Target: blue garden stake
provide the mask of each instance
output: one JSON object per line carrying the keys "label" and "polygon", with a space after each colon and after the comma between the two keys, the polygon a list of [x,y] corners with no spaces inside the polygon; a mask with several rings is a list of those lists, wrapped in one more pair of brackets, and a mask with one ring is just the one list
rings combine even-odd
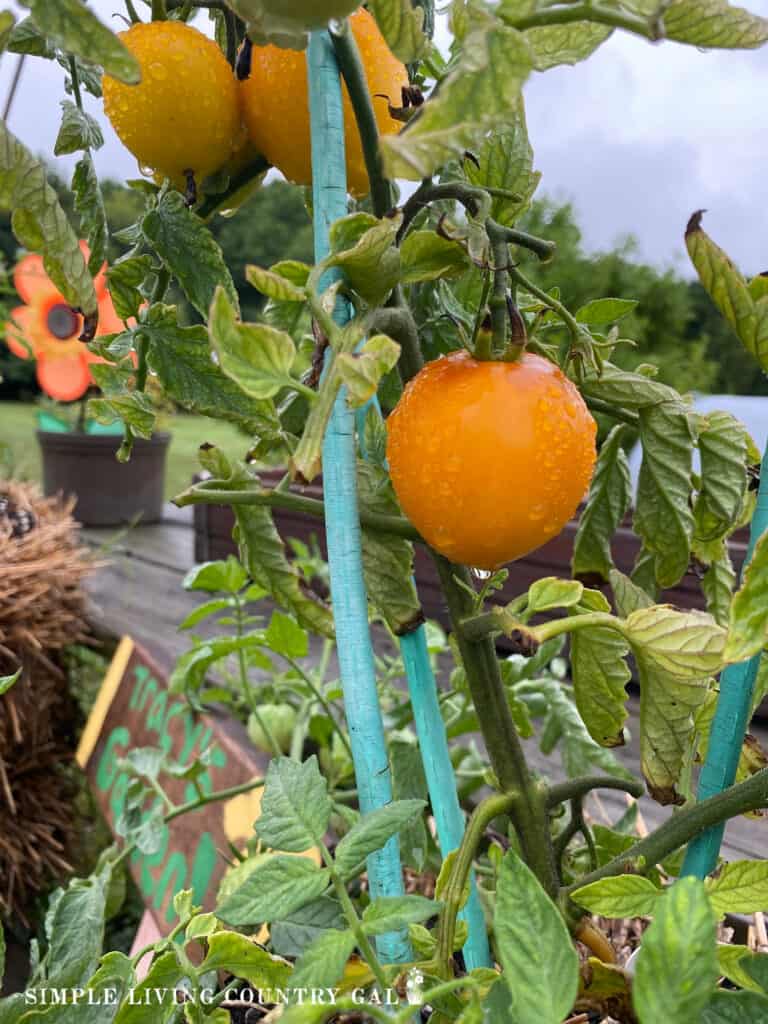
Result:
{"label": "blue garden stake", "polygon": [[[761,655],[759,653],[746,661],[728,666],[721,675],[719,696],[711,730],[706,759],[700,775],[697,799],[702,800],[723,791],[734,783],[743,740],[748,724],[753,692]],[[692,840],[688,847],[681,874],[704,878],[715,868],[725,828],[725,823],[706,830]],[[768,447],[767,443],[762,463],[757,501],[751,525],[749,543],[742,572],[746,570],[758,540],[768,528]]]}
{"label": "blue garden stake", "polygon": [[[425,626],[421,627],[400,637],[400,645],[408,683],[417,735],[431,804],[435,819],[441,853],[445,857],[461,844],[465,827],[464,817],[459,803],[444,723],[439,704],[437,686],[429,657]],[[466,964],[469,969],[492,966],[485,917],[473,875],[471,879],[469,898],[459,917],[467,921],[468,937],[463,949]],[[368,405],[357,412],[358,434],[363,438]],[[378,402],[375,396],[369,404],[378,409]]]}
{"label": "blue garden stake", "polygon": [[[357,501],[355,431],[354,414],[348,406],[345,389],[340,390],[323,445],[323,481],[326,510],[326,533],[339,662],[361,810],[364,815],[392,801],[391,781],[375,675],[375,668],[368,621],[368,604],[362,574],[361,541]],[[320,262],[329,252],[329,225],[347,213],[343,107],[339,72],[330,36],[324,31],[311,34],[308,53],[308,70],[312,147],[315,259]],[[404,892],[398,840],[396,836],[368,859],[369,884],[373,898],[399,896]],[[406,932],[395,932],[377,937],[377,951],[384,962],[405,962],[413,958]],[[341,303],[334,317],[343,323],[349,315]],[[329,275],[324,284],[334,279]]]}

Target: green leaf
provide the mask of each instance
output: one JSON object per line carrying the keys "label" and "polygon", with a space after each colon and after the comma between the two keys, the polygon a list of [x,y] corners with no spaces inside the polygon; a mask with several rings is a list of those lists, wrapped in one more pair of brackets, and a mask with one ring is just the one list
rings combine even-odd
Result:
{"label": "green leaf", "polygon": [[0,123],[0,208],[13,212],[12,227],[20,243],[30,249],[41,252],[46,272],[68,303],[83,310],[87,316],[97,311],[97,300],[92,280],[79,245],[79,240],[72,228],[53,188],[48,184],[44,168],[7,129],[4,124]]}
{"label": "green leaf", "polygon": [[636,658],[641,694],[640,723],[641,767],[650,793],[656,801],[664,805],[684,802],[676,788],[683,765],[690,754],[691,743],[695,730],[695,715],[706,699],[710,682],[708,677],[697,679],[680,679],[666,673],[637,653]]}
{"label": "green leaf", "polygon": [[660,902],[655,919],[644,935],[637,962],[632,994],[634,1007],[642,1024],[687,1024],[699,1020],[701,1012],[708,1001],[717,979],[715,920],[701,882],[691,877],[685,877],[675,883]]}
{"label": "green leaf", "polygon": [[337,871],[345,879],[353,878],[363,868],[365,861],[370,854],[382,848],[391,838],[399,833],[400,829],[423,810],[425,806],[424,800],[410,800],[396,801],[365,814],[342,839],[335,852],[335,863]]}
{"label": "green leaf", "polygon": [[655,605],[633,611],[625,621],[626,636],[638,655],[661,670],[681,679],[696,679],[704,675],[716,674],[722,668],[725,631],[706,613],[698,610],[680,611],[669,605]]}
{"label": "green leaf", "polygon": [[217,354],[222,371],[247,394],[256,399],[264,400],[272,398],[284,388],[295,384],[289,373],[297,355],[293,340],[287,333],[263,324],[244,324],[237,321],[235,307],[230,301],[224,289],[218,287],[210,310],[209,329],[212,345]]}
{"label": "green leaf", "polygon": [[290,976],[290,985],[293,990],[302,988],[331,989],[342,978],[348,961],[355,947],[355,938],[351,931],[327,930],[316,936],[303,951]]}
{"label": "green leaf", "polygon": [[729,618],[733,592],[736,582],[736,574],[730,559],[726,544],[722,542],[721,547],[722,555],[712,561],[701,579],[701,587],[707,602],[707,610],[720,626],[727,628],[729,623]]}
{"label": "green leaf", "polygon": [[[413,577],[413,546],[409,541],[369,529],[363,528],[362,537],[363,570],[368,598],[396,635],[401,635],[423,616]],[[370,462],[358,461],[358,494],[361,511],[390,515],[400,515],[400,509],[386,471]]]}
{"label": "green leaf", "polygon": [[291,856],[275,856],[268,859],[249,875],[245,882],[225,899],[214,912],[222,921],[234,927],[245,927],[284,918],[323,895],[331,880],[327,870],[320,869],[306,858]]}
{"label": "green leaf", "polygon": [[637,875],[622,875],[601,879],[575,890],[572,895],[574,901],[591,913],[611,918],[649,916],[655,913],[657,905],[664,893],[648,879]]}
{"label": "green leaf", "polygon": [[76,165],[71,184],[74,201],[74,208],[79,218],[80,232],[85,237],[90,249],[90,257],[88,263],[89,273],[95,277],[100,271],[107,257],[109,234],[106,210],[92,155],[87,151]]}
{"label": "green leaf", "polygon": [[124,321],[138,317],[139,311],[145,300],[140,288],[151,271],[152,263],[151,256],[145,255],[124,257],[111,265],[107,272],[108,287],[118,316]]}
{"label": "green leaf", "polygon": [[692,480],[692,454],[694,438],[688,411],[680,402],[655,405],[639,410],[643,457],[639,476],[634,525],[646,548],[656,556],[656,579],[660,587],[670,587],[677,583],[688,569],[694,522],[690,504]]}
{"label": "green leaf", "polygon": [[40,31],[34,23],[31,17],[27,17],[18,22],[13,28],[10,34],[7,47],[9,51],[19,54],[24,54],[52,60],[56,55],[55,48]]}
{"label": "green leaf", "polygon": [[267,773],[261,805],[261,815],[255,827],[261,841],[273,849],[296,853],[305,851],[322,842],[329,823],[332,808],[326,781],[320,773],[316,756],[314,755],[302,764],[289,758],[272,759]]}
{"label": "green leaf", "polygon": [[379,935],[398,930],[413,923],[420,923],[436,916],[441,908],[441,904],[416,894],[397,897],[382,897],[375,900],[365,908],[362,917],[363,928],[367,935]]}
{"label": "green leaf", "polygon": [[744,574],[742,585],[734,596],[730,610],[729,629],[724,656],[726,662],[733,663],[745,660],[758,653],[768,642],[768,603],[766,599],[766,580],[768,576],[768,531],[757,542],[750,562]]}
{"label": "green leaf", "polygon": [[334,635],[333,617],[328,608],[307,589],[300,574],[288,560],[283,542],[274,524],[271,512],[266,506],[235,506],[236,537],[240,550],[240,557],[253,580],[263,586],[277,603],[291,612],[303,627],[329,637]]}
{"label": "green leaf", "polygon": [[618,611],[620,615],[626,618],[634,611],[652,606],[654,601],[642,588],[638,586],[628,577],[617,570],[612,569],[609,574],[609,579]]}
{"label": "green leaf", "polygon": [[184,971],[180,964],[177,951],[173,950],[161,954],[153,961],[145,978],[135,989],[129,1001],[124,1001],[115,1018],[115,1024],[166,1024],[175,1018],[178,1007],[173,999],[165,998],[160,1005],[153,1001],[153,991],[157,989],[164,991],[172,991],[184,977]]}
{"label": "green leaf", "polygon": [[367,340],[357,354],[343,353],[338,355],[336,363],[340,377],[347,391],[349,405],[355,409],[365,405],[376,395],[382,378],[396,366],[400,355],[400,345],[385,335],[377,335]]}
{"label": "green leaf", "polygon": [[701,1024],[750,1024],[768,1024],[768,998],[755,992],[744,991],[740,992],[730,992],[719,990],[713,994],[705,1007],[699,1020]]}
{"label": "green leaf", "polygon": [[597,573],[606,581],[613,566],[611,551],[611,538],[626,514],[631,500],[631,482],[627,458],[621,443],[625,432],[620,424],[613,428],[601,447],[585,508],[581,515],[574,543],[572,570],[574,576]]}
{"label": "green leaf", "polygon": [[540,173],[533,170],[533,152],[528,136],[524,104],[521,96],[504,118],[484,139],[474,154],[477,159],[477,164],[470,160],[465,161],[464,168],[468,180],[474,185],[499,189],[509,193],[517,198],[493,197],[490,214],[498,222],[506,226],[512,225],[527,208],[541,178]]}
{"label": "green leaf", "polygon": [[176,307],[156,305],[149,311],[149,321],[140,327],[141,333],[149,337],[149,366],[158,376],[168,396],[188,411],[234,422],[254,434],[269,437],[279,433],[281,428],[273,403],[254,400],[223,373],[212,361],[208,333],[203,326],[181,327],[176,323]]}
{"label": "green leaf", "polygon": [[102,950],[108,875],[94,875],[87,879],[74,879],[62,894],[46,922],[50,937],[50,942],[46,958],[48,983],[53,987],[68,988],[84,985],[96,969]]}
{"label": "green leaf", "polygon": [[245,586],[248,577],[241,563],[233,556],[229,556],[226,560],[214,561],[202,563],[196,566],[187,573],[182,582],[183,589],[193,591],[202,591],[210,593],[223,592],[230,594],[236,594]]}
{"label": "green leaf", "polygon": [[718,969],[721,974],[738,987],[762,994],[762,988],[751,976],[745,968],[757,956],[747,946],[729,945],[718,944],[717,951]]}
{"label": "green leaf", "polygon": [[10,38],[15,25],[15,18],[12,12],[3,10],[0,14],[0,54],[7,49]]}
{"label": "green leaf", "polygon": [[701,228],[701,213],[692,216],[686,232],[686,243],[690,257],[704,287],[717,307],[734,330],[748,351],[753,355],[764,370],[768,370],[768,296],[755,300],[751,294],[747,282],[730,260],[724,251],[717,246]]}
{"label": "green leaf", "polygon": [[242,935],[231,932],[219,932],[209,936],[207,940],[207,954],[199,969],[201,974],[211,971],[225,971],[248,982],[257,988],[272,989],[284,987],[291,974],[291,967],[286,962],[272,956],[261,946]]}
{"label": "green leaf", "polygon": [[111,396],[107,398],[97,398],[88,400],[87,411],[89,416],[101,424],[110,424],[118,420],[130,427],[134,434],[147,439],[151,438],[154,432],[156,420],[156,412],[152,401],[148,395],[142,392],[135,391],[128,394]]}
{"label": "green leaf", "polygon": [[630,314],[638,305],[638,300],[614,298],[603,298],[588,302],[577,311],[575,315],[578,321],[594,327],[598,327],[611,325]]}
{"label": "green leaf", "polygon": [[[743,425],[728,412],[716,411],[699,417],[697,422],[698,444],[701,456],[701,487],[698,501],[702,503],[712,530],[719,536],[730,531],[738,518],[742,507],[746,488],[747,435]],[[707,539],[711,539],[713,533],[708,532]]]}
{"label": "green leaf", "polygon": [[71,154],[81,150],[101,148],[104,141],[102,132],[99,124],[93,116],[77,107],[72,101],[66,99],[61,102],[63,110],[63,117],[57,138],[54,147],[54,152],[56,156]]}
{"label": "green leaf", "polygon": [[623,637],[614,630],[606,627],[578,629],[571,636],[571,667],[576,705],[587,730],[596,743],[605,747],[620,746],[625,742],[623,726],[627,717],[625,688],[632,675],[625,659],[630,649]]}
{"label": "green leaf", "polygon": [[561,746],[561,754],[567,777],[576,777],[587,773],[596,766],[611,775],[628,778],[633,778],[632,774],[620,764],[613,754],[596,743],[590,735],[575,705],[564,692],[560,684],[555,680],[543,678],[535,680],[528,685],[532,691],[543,694],[547,702],[548,708],[546,723],[551,723]]}
{"label": "green leaf", "polygon": [[329,897],[322,897],[317,900],[272,923],[270,931],[271,947],[277,953],[283,956],[296,958],[320,935],[330,929],[342,930],[347,926],[338,901]]}
{"label": "green leaf", "polygon": [[[22,668],[19,668],[15,673],[4,676],[0,676],[0,696],[1,696],[8,692],[11,688],[19,679],[22,673]],[[0,970],[0,977],[2,977],[2,973]]]}
{"label": "green leaf", "polygon": [[306,292],[304,288],[296,286],[292,281],[285,277],[274,269],[268,270],[250,264],[246,269],[246,278],[251,285],[264,295],[274,301],[281,302],[300,303],[306,301]]}
{"label": "green leaf", "polygon": [[586,398],[595,397],[626,410],[639,410],[664,403],[680,406],[680,397],[674,389],[642,374],[622,369],[606,362],[600,375],[587,369],[581,389]]}
{"label": "green leaf", "polygon": [[716,877],[707,879],[705,883],[708,897],[713,911],[720,917],[728,913],[753,913],[761,910],[768,905],[768,861],[733,861],[724,865]]}
{"label": "green leaf", "polygon": [[470,262],[465,248],[457,242],[443,237],[430,230],[412,231],[404,241],[401,247],[401,262],[402,268],[401,283],[405,285],[461,275],[469,268]]}
{"label": "green leaf", "polygon": [[266,642],[272,650],[294,659],[306,657],[309,650],[309,639],[306,630],[299,626],[294,619],[278,612],[274,612],[271,619],[265,635]]}
{"label": "green leaf", "polygon": [[663,11],[665,35],[668,39],[704,48],[750,49],[762,46],[768,39],[768,19],[754,14],[742,8],[730,5],[726,0],[676,0]]}
{"label": "green leaf", "polygon": [[[418,742],[399,737],[389,742],[389,755],[392,777],[392,792],[394,800],[411,799],[428,799],[428,790]],[[428,837],[424,819],[420,816],[413,819],[401,829],[399,836],[401,858],[404,865],[419,873],[424,870],[428,852]]]}
{"label": "green leaf", "polygon": [[389,218],[375,223],[354,240],[354,244],[349,248],[338,248],[351,241],[361,222],[361,214],[353,214],[333,226],[331,233],[333,254],[324,261],[326,266],[340,268],[353,289],[370,305],[381,304],[400,279],[400,252],[394,245],[401,218]]}
{"label": "green leaf", "polygon": [[177,278],[187,298],[203,317],[208,317],[217,289],[221,287],[235,309],[239,313],[239,302],[235,287],[220,247],[203,221],[187,207],[181,194],[175,191],[169,191],[161,195],[156,208],[147,213],[142,222],[143,233],[172,274]]}
{"label": "green leaf", "polygon": [[124,44],[113,32],[100,22],[93,12],[79,0],[56,0],[55,4],[47,0],[26,0],[26,5],[30,8],[33,21],[42,34],[64,52],[101,65],[107,73],[127,84],[137,84],[141,77],[139,64]]}
{"label": "green leaf", "polygon": [[561,25],[542,26],[527,29],[524,34],[533,52],[533,68],[538,71],[544,71],[559,65],[574,65],[592,55],[611,35],[613,31],[612,27],[585,21]]}
{"label": "green leaf", "polygon": [[[410,0],[372,0],[370,8],[391,52],[404,64],[412,64],[420,58],[428,44],[428,40],[423,31],[424,19],[424,11],[412,4]],[[398,101],[393,97],[394,103]]]}
{"label": "green leaf", "polygon": [[83,994],[77,1001],[71,1000],[64,1006],[53,1003],[49,992],[47,1006],[25,1012],[23,1008],[7,1022],[3,1013],[5,1000],[0,1000],[0,1023],[5,1024],[36,1024],[46,1022],[53,1024],[111,1024],[122,1002],[135,982],[134,970],[130,959],[122,953],[112,952],[102,957],[102,965],[83,988]]}
{"label": "green leaf", "polygon": [[548,577],[537,580],[528,590],[528,611],[533,614],[560,607],[571,607],[578,604],[581,600],[584,592],[584,585],[577,581],[561,579],[554,577]]}
{"label": "green leaf", "polygon": [[511,849],[504,856],[498,876],[494,925],[499,957],[506,977],[511,978],[509,1011],[516,1024],[560,1024],[573,1008],[578,988],[578,958],[562,915],[531,871]]}
{"label": "green leaf", "polygon": [[442,82],[438,95],[428,101],[402,134],[382,138],[381,149],[386,173],[392,178],[418,180],[431,175],[442,165],[481,144],[488,131],[503,123],[517,108],[522,87],[532,67],[531,51],[522,34],[489,19],[488,23],[472,31],[464,40],[461,57],[457,66]]}

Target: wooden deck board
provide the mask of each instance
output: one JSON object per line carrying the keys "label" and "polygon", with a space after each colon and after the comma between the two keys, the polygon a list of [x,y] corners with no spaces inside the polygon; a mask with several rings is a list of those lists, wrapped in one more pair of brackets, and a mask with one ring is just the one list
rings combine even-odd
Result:
{"label": "wooden deck board", "polygon": [[[97,572],[88,584],[92,619],[100,630],[118,636],[127,633],[144,646],[164,670],[169,672],[178,656],[189,647],[188,636],[178,631],[178,624],[205,596],[184,591],[182,585],[183,576],[194,565],[194,540],[191,511],[169,508],[168,519],[158,524],[135,527],[127,531],[83,529],[84,540],[93,547],[107,552],[108,564]],[[728,860],[765,857],[768,822],[750,821],[742,818],[730,823],[722,852]],[[630,743],[614,752],[634,774],[639,775],[639,700],[631,696],[628,703]],[[622,794],[605,790],[599,794],[600,806],[591,801],[590,810],[596,821],[602,820],[601,809],[614,821],[627,809]],[[554,778],[561,778],[563,773],[552,757],[543,757],[532,739],[524,744],[532,766]],[[661,807],[647,797],[640,801],[641,813],[650,829],[669,817],[670,809]],[[768,729],[759,724],[753,726],[754,733],[768,745]],[[269,602],[262,602],[257,610],[268,616],[271,609]],[[319,645],[314,644],[312,654],[319,655]]]}

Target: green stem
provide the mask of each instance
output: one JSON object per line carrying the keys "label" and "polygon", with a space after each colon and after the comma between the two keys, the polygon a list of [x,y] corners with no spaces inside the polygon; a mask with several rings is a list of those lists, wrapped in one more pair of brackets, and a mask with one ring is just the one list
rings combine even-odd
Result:
{"label": "green stem", "polygon": [[139,24],[143,21],[139,16],[133,4],[132,0],[125,0],[125,4],[129,19],[132,24]]}
{"label": "green stem", "polygon": [[331,880],[341,905],[342,911],[353,934],[360,951],[375,977],[382,991],[386,991],[388,987],[388,982],[382,966],[369,940],[364,931],[361,920],[350,898],[345,885],[337,872],[331,855],[325,844],[321,842],[320,847],[321,854],[330,874]]}
{"label": "green stem", "polygon": [[[281,492],[274,489],[261,488],[249,490],[226,490],[226,481],[207,480],[190,488],[174,498],[173,502],[179,507],[195,504],[264,505],[271,507],[303,512],[318,518],[324,518],[325,512],[324,503],[320,500],[288,492]],[[361,524],[368,529],[405,538],[414,542],[423,542],[421,536],[404,517],[386,515],[361,509],[360,516]]]}
{"label": "green stem", "polygon": [[624,873],[629,866],[644,874],[703,831],[744,813],[768,806],[768,769],[764,769],[749,779],[699,803],[688,806],[678,811],[665,821],[659,828],[611,861],[564,889],[564,895],[568,896],[575,890],[600,879]]}
{"label": "green stem", "polygon": [[473,861],[480,843],[488,826],[496,817],[510,813],[514,805],[519,799],[519,793],[504,793],[491,796],[482,801],[475,810],[470,819],[456,857],[443,899],[443,909],[441,914],[437,937],[436,959],[440,969],[447,973],[452,958],[455,942],[456,920],[461,907],[462,897],[468,883]]}
{"label": "green stem", "polygon": [[508,637],[516,633],[522,633],[536,643],[541,644],[554,637],[590,627],[608,627],[624,634],[624,625],[622,620],[608,613],[602,612],[587,613],[550,620],[537,626],[530,626],[516,618],[509,606],[494,608],[478,615],[469,615],[461,620],[460,629],[467,639],[475,641],[484,636],[491,636],[500,633]]}
{"label": "green stem", "polygon": [[226,29],[226,39],[227,43],[226,56],[231,67],[234,68],[237,59],[238,45],[238,41],[237,24],[235,15],[229,7],[225,7],[224,12],[224,18]]}
{"label": "green stem", "polygon": [[263,787],[264,779],[253,779],[248,782],[229,787],[190,801],[175,808],[165,816],[163,823],[167,824],[181,816],[195,811],[210,804],[228,800],[252,791],[253,789]]}
{"label": "green stem", "polygon": [[565,781],[551,786],[548,790],[546,798],[546,804],[549,809],[553,808],[572,799],[580,798],[597,789],[607,789],[623,791],[637,798],[641,797],[646,789],[640,780],[631,780],[610,776],[586,776]]}
{"label": "green stem", "polygon": [[334,714],[333,709],[329,701],[307,673],[289,656],[280,652],[276,652],[297,672],[308,687],[316,699],[321,705],[326,714],[334,725],[344,746],[351,759],[352,755],[351,747],[346,735]]}
{"label": "green stem", "polygon": [[[282,750],[273,734],[260,714],[257,701],[249,680],[247,663],[244,649],[241,644],[238,648],[238,664],[240,675],[240,682],[241,688],[246,697],[250,710],[268,741],[274,756],[278,758],[282,756]],[[243,605],[239,596],[235,594],[236,608],[236,633],[238,641],[243,639]]]}
{"label": "green stem", "polygon": [[556,25],[570,24],[576,22],[592,22],[620,28],[653,41],[663,38],[663,26],[655,19],[651,19],[623,12],[616,8],[603,6],[590,0],[584,2],[562,7],[551,8],[535,12],[517,19],[509,18],[504,19],[510,26],[522,31],[531,28]]}
{"label": "green stem", "polygon": [[557,314],[566,326],[574,342],[579,342],[582,329],[572,314],[560,301],[549,295],[526,277],[516,266],[510,269],[511,276],[514,280],[542,302],[550,309]]}
{"label": "green stem", "polygon": [[[471,640],[462,628],[457,628],[456,635],[469,689],[498,786],[504,792],[517,792],[521,796],[514,809],[513,820],[526,863],[537,876],[547,892],[554,894],[558,886],[543,791],[531,777],[510,710],[494,645],[488,636],[483,634]],[[452,564],[442,556],[433,552],[452,622],[457,625],[465,619],[472,608],[471,579],[466,569]],[[461,587],[454,577],[466,585]]]}
{"label": "green stem", "polygon": [[376,330],[388,335],[400,344],[401,348],[399,366],[403,375],[409,379],[416,375],[423,365],[416,322],[409,308],[404,304],[388,307],[377,310],[373,319],[373,325]]}
{"label": "green stem", "polygon": [[[508,244],[503,233],[497,229],[497,225],[489,219],[486,225],[492,253],[493,269],[493,289],[489,304],[490,308],[492,335],[490,358],[498,358],[506,351],[508,332],[508,319],[507,296],[509,277],[509,253]],[[484,357],[479,351],[475,353],[478,359]]]}
{"label": "green stem", "polygon": [[495,231],[502,233],[507,242],[530,250],[543,262],[547,262],[552,259],[556,251],[556,242],[549,240],[545,240],[518,229],[502,225],[489,221],[489,225],[492,224]]}
{"label": "green stem", "polygon": [[166,0],[151,0],[152,21],[158,21],[167,20],[167,13]]}
{"label": "green stem", "polygon": [[74,57],[70,57],[69,62],[70,77],[71,81],[73,94],[76,105],[80,111],[83,111],[82,95],[81,92],[77,67],[77,63]]}
{"label": "green stem", "polygon": [[594,411],[608,416],[614,419],[625,423],[637,429],[639,426],[639,418],[637,414],[629,410],[625,410],[618,408],[603,400],[589,396],[583,396],[586,403],[589,408]]}
{"label": "green stem", "polygon": [[397,236],[398,245],[403,239],[412,222],[421,210],[434,202],[448,200],[459,201],[472,217],[476,217],[488,202],[488,193],[481,188],[464,184],[460,182],[450,182],[434,184],[431,179],[425,179],[416,191],[411,195],[402,208],[403,220]]}
{"label": "green stem", "polygon": [[378,126],[365,72],[356,42],[346,20],[340,32],[331,34],[338,64],[347,88],[359,131],[371,189],[371,198],[374,214],[378,217],[384,217],[393,208],[393,193],[391,183],[385,176],[380,151]]}

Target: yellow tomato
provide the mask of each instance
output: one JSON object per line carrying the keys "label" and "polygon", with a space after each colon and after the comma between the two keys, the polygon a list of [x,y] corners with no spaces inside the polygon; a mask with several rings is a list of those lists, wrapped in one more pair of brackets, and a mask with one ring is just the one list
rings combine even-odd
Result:
{"label": "yellow tomato", "polygon": [[[306,53],[269,46],[253,46],[250,77],[240,84],[244,118],[252,141],[258,150],[291,181],[305,185],[311,184],[312,177]],[[363,8],[350,17],[350,25],[360,51],[381,134],[396,134],[402,125],[390,116],[388,99],[394,107],[401,104],[402,90],[409,82],[406,69],[391,53],[372,16]],[[348,188],[353,195],[364,195],[370,190],[360,138],[348,94],[344,87],[344,109]]]}
{"label": "yellow tomato", "polygon": [[142,80],[138,85],[126,85],[109,76],[104,76],[103,85],[105,111],[117,134],[142,167],[169,178],[179,187],[184,187],[187,172],[193,173],[198,184],[208,175],[222,167],[242,140],[242,125],[236,81],[229,64],[216,43],[191,26],[175,21],[160,21],[147,24],[136,24],[119,36],[141,65]]}

